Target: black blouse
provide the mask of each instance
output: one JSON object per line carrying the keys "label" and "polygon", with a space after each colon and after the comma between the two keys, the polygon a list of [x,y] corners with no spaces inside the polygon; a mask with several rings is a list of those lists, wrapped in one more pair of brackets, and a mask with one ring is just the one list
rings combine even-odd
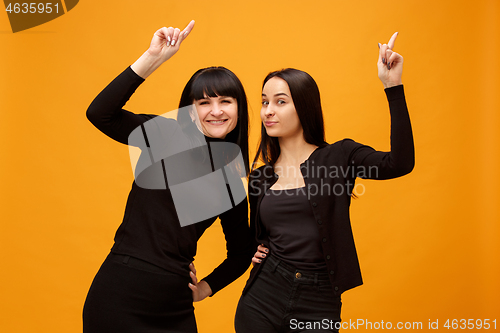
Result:
{"label": "black blouse", "polygon": [[[138,177],[132,184],[125,209],[124,218],[115,235],[115,242],[111,250],[114,253],[128,255],[144,260],[174,273],[189,276],[189,264],[193,261],[196,254],[198,240],[204,232],[218,217],[214,216],[197,223],[181,226],[176,210],[169,184],[164,184],[157,189],[146,188],[137,184]],[[189,148],[189,140],[183,140],[181,128],[176,121],[150,114],[135,114],[122,108],[138,87],[144,80],[129,67],[117,77],[96,97],[87,110],[87,117],[98,129],[111,138],[123,144],[128,144],[129,136],[133,131],[153,119],[167,129],[167,136],[176,134],[177,142],[186,147],[176,147],[180,150]],[[209,284],[214,294],[243,274],[249,266],[255,250],[249,230],[248,221],[248,203],[246,198],[233,208],[219,215],[226,241],[227,257],[213,272],[203,279]],[[141,158],[151,153],[143,150],[138,165],[141,165]]]}
{"label": "black blouse", "polygon": [[326,264],[324,259],[320,242],[320,235],[318,229],[315,224],[314,215],[307,199],[307,194],[304,186],[299,188],[278,190],[268,190],[261,203],[260,210],[260,218],[268,236],[271,253],[281,259],[285,262],[299,269],[307,270],[322,271],[326,272]]}

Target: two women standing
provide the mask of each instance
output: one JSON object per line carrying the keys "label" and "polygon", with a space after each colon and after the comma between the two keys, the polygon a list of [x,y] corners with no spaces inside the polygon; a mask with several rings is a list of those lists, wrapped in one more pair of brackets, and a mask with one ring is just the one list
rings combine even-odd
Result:
{"label": "two women standing", "polygon": [[[235,321],[236,332],[298,332],[296,323],[315,322],[325,319],[340,322],[341,293],[361,284],[362,280],[350,225],[349,208],[355,178],[388,179],[410,173],[414,164],[413,138],[401,80],[403,58],[392,50],[397,33],[387,44],[379,45],[378,70],[388,99],[391,116],[391,152],[381,152],[348,139],[331,144],[325,143],[323,118],[319,90],[311,76],[299,70],[287,69],[271,73],[263,81],[261,117],[262,123],[261,143],[254,162],[261,158],[265,165],[252,171],[249,177],[250,230],[247,221],[247,201],[243,201],[220,216],[227,243],[228,257],[213,273],[198,283],[191,262],[196,252],[196,242],[206,228],[213,223],[216,217],[181,228],[170,191],[142,189],[134,182],[125,213],[124,221],[118,230],[112,250],[93,282],[84,309],[84,332],[196,332],[192,303],[216,292],[237,278],[245,271],[258,244],[262,244],[252,260],[255,264],[238,305]],[[222,140],[240,145],[246,169],[248,165],[248,118],[246,97],[240,82],[229,70],[221,68],[210,68],[198,71],[187,84],[181,98],[180,108],[192,105],[191,119],[168,122],[167,129],[181,133],[186,150],[193,144],[188,129],[196,126],[209,143]],[[156,32],[149,50],[135,63],[114,80],[94,101],[88,111],[89,119],[103,132],[119,142],[126,143],[130,132],[156,116],[135,114],[122,110],[123,106],[143,80],[176,52],[193,27],[193,21],[184,31],[165,27]],[[330,168],[344,170],[332,178]],[[338,331],[336,325],[318,331]],[[190,273],[192,284],[187,288]]]}

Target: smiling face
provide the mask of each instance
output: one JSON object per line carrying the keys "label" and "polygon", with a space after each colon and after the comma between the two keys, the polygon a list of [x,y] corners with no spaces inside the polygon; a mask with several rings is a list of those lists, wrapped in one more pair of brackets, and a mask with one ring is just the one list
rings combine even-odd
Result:
{"label": "smiling face", "polygon": [[262,97],[261,119],[268,135],[272,137],[277,137],[284,138],[299,135],[303,135],[303,130],[291,96],[290,90],[286,81],[278,77],[273,77],[266,82],[263,88]]}
{"label": "smiling face", "polygon": [[238,118],[238,109],[237,100],[232,97],[223,96],[209,97],[205,94],[205,98],[193,101],[198,116],[196,120],[195,114],[191,114],[191,119],[195,121],[199,129],[208,137],[223,139],[236,127]]}

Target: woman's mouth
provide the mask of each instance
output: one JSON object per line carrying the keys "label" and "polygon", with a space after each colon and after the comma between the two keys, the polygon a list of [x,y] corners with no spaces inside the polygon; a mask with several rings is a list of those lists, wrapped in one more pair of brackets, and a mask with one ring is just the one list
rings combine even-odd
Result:
{"label": "woman's mouth", "polygon": [[212,125],[215,125],[216,126],[224,124],[229,119],[224,119],[220,120],[207,120],[206,122]]}
{"label": "woman's mouth", "polygon": [[276,124],[278,122],[269,122],[268,121],[264,122],[264,123],[266,127],[270,127]]}

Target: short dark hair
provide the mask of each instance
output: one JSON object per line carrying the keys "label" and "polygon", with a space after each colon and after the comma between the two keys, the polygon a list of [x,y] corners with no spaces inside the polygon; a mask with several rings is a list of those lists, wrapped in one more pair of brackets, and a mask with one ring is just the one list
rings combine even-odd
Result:
{"label": "short dark hair", "polygon": [[[248,139],[249,125],[248,105],[246,95],[243,86],[237,76],[231,71],[224,67],[216,66],[218,67],[210,67],[201,69],[194,73],[186,85],[182,93],[179,105],[179,109],[191,105],[197,100],[205,98],[205,96],[211,97],[224,96],[232,97],[237,100],[238,116],[236,127],[226,136],[225,141],[235,143],[240,147],[245,165],[245,174],[248,175],[249,169]],[[187,113],[180,113],[178,117],[178,122],[185,131],[190,127],[195,126]]]}
{"label": "short dark hair", "polygon": [[[283,79],[287,83],[290,90],[291,96],[303,130],[304,139],[308,143],[321,147],[326,146],[323,116],[320,97],[320,93],[317,85],[313,78],[306,72],[291,68],[288,68],[272,72],[267,75],[263,82],[262,89],[271,78],[277,77]],[[267,165],[274,165],[280,154],[280,148],[278,138],[269,136],[263,124],[261,125],[261,137],[258,149],[252,165],[252,170],[259,158]]]}

